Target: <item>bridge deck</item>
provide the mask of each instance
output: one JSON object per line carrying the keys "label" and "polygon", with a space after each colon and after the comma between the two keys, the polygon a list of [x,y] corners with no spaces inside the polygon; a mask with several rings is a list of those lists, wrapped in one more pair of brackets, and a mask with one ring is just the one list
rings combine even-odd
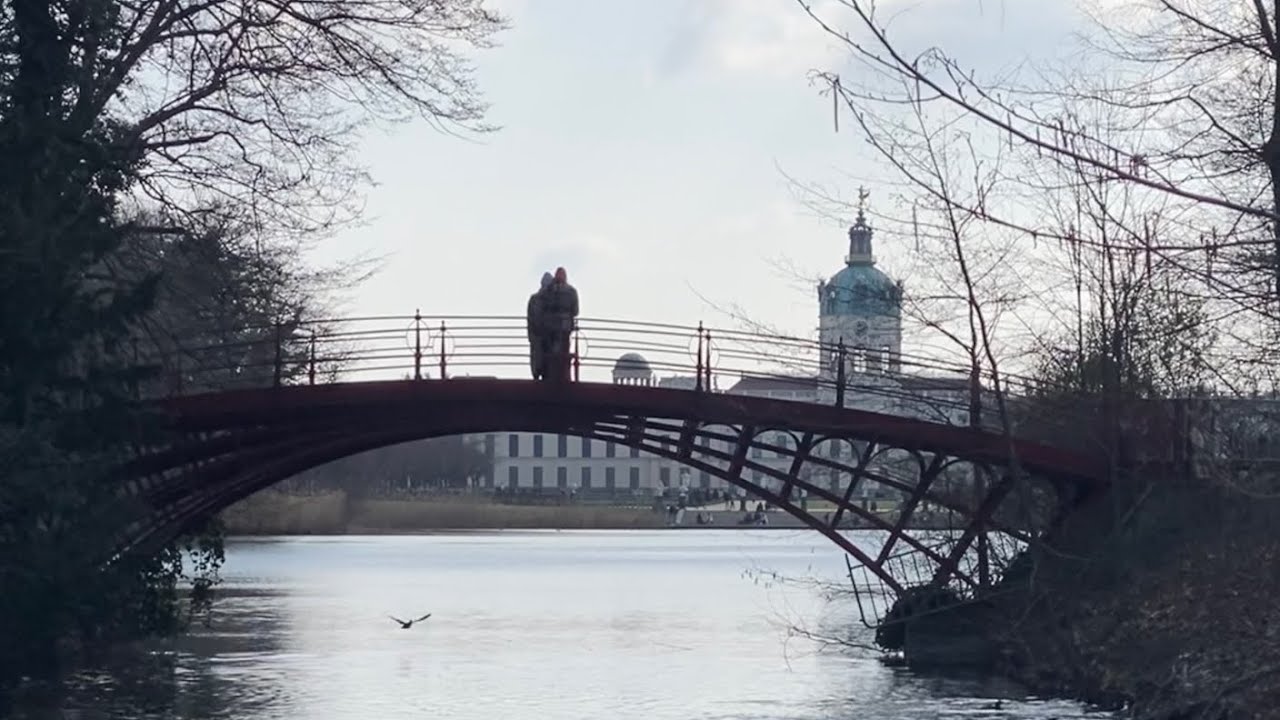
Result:
{"label": "bridge deck", "polygon": [[[845,437],[887,443],[901,449],[939,452],[977,462],[1006,465],[1014,455],[1021,467],[1040,476],[1087,482],[1103,482],[1108,466],[1101,459],[968,427],[939,424],[906,417],[799,401],[652,387],[583,382],[560,385],[529,380],[461,378],[444,381],[383,381],[225,391],[162,400],[158,403],[181,431],[200,432],[283,423],[306,423],[322,415],[367,416],[371,421],[391,413],[419,416],[482,411],[493,416],[484,426],[460,431],[566,428],[596,420],[603,414],[626,417],[692,420],[705,425],[803,430],[830,437]],[[503,427],[503,417],[519,423],[523,427]]]}

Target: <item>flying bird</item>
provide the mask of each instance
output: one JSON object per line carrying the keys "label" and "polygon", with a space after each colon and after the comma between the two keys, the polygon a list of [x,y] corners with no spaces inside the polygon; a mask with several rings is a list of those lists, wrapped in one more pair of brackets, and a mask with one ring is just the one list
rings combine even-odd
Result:
{"label": "flying bird", "polygon": [[387,616],[392,620],[400,624],[401,628],[406,630],[411,628],[414,624],[425,620],[431,616],[431,612],[427,614],[415,619],[407,621],[402,620],[393,616]]}

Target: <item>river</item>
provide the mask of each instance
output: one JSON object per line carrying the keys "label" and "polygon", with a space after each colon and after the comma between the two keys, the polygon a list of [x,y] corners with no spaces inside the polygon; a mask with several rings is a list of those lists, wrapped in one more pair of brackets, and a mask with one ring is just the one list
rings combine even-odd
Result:
{"label": "river", "polygon": [[[881,665],[871,651],[825,648],[790,631],[794,627],[870,640],[853,606],[828,603],[812,587],[764,580],[756,571],[838,580],[845,571],[839,550],[817,534],[786,531],[679,530],[464,533],[414,536],[271,538],[229,541],[222,591],[209,625],[147,653],[115,660],[109,670],[85,671],[57,699],[26,705],[16,718],[175,718],[353,720],[538,718],[585,718],[794,720],[816,718],[1007,718],[1032,719],[1100,717],[1071,702],[1030,699],[1000,680],[926,677]],[[406,631],[386,616],[413,617],[429,612],[432,617]]]}

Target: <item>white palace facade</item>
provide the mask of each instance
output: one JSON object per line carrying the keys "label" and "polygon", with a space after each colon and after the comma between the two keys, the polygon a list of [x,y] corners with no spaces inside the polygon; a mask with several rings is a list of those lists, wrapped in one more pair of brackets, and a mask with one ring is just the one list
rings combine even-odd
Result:
{"label": "white palace facade", "polygon": [[[967,424],[964,408],[968,383],[901,373],[902,321],[902,286],[877,268],[872,249],[873,232],[861,210],[849,233],[849,251],[843,268],[817,288],[819,307],[819,337],[824,346],[841,343],[846,347],[846,380],[853,386],[846,394],[846,406],[955,424]],[[530,492],[608,492],[650,495],[681,488],[725,489],[727,484],[712,475],[621,445],[565,435],[525,433],[493,433],[472,437],[493,461],[493,474],[482,481],[488,487]],[[838,362],[833,356],[824,363],[819,376],[745,377],[723,392],[834,405],[834,383]],[[629,352],[618,359],[613,371],[614,382],[650,384],[662,387],[693,387],[692,377],[656,377],[643,357]],[[786,472],[791,459],[769,450],[753,447],[751,460]],[[849,442],[828,442],[814,452],[829,457],[851,458],[856,450]],[[825,470],[827,477],[810,479],[841,493],[849,479]],[[855,491],[855,496],[874,499],[878,483],[863,483]],[[786,433],[762,440],[785,448],[792,439]],[[778,484],[756,471],[754,480],[768,487]],[[731,441],[714,441],[724,453],[732,453]],[[875,391],[859,393],[858,386]]]}

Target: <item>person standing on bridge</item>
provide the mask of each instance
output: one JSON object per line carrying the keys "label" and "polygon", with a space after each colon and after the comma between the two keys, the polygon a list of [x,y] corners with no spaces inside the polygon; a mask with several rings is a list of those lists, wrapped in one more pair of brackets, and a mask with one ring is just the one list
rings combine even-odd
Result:
{"label": "person standing on bridge", "polygon": [[569,378],[570,364],[570,343],[576,320],[579,313],[579,302],[576,289],[567,282],[567,273],[563,267],[557,267],[552,284],[547,289],[542,311],[549,352],[546,361],[546,378],[560,382],[567,382]]}
{"label": "person standing on bridge", "polygon": [[527,311],[527,332],[530,345],[530,362],[532,375],[535,380],[545,379],[546,371],[546,364],[548,345],[544,319],[545,315],[544,310],[546,303],[548,288],[552,285],[553,277],[550,272],[544,272],[541,280],[540,289],[529,297]]}

